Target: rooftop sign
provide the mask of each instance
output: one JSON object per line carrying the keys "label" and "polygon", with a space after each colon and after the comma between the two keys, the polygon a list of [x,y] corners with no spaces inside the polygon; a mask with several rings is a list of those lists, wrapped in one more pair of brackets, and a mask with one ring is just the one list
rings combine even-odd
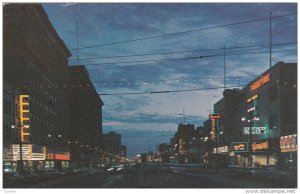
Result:
{"label": "rooftop sign", "polygon": [[267,83],[271,80],[270,78],[270,74],[267,74],[261,77],[250,86],[250,91],[252,91],[252,92],[259,88]]}

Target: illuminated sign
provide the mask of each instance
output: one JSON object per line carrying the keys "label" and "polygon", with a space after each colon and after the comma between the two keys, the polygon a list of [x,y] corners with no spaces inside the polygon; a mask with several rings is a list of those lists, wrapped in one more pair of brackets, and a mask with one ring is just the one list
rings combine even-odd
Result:
{"label": "illuminated sign", "polygon": [[210,137],[213,141],[215,138],[215,130],[216,132],[215,125],[215,119],[212,119],[211,122],[211,128]]}
{"label": "illuminated sign", "polygon": [[68,153],[60,153],[58,154],[48,153],[47,158],[48,159],[63,160],[70,160],[70,154]]}
{"label": "illuminated sign", "polygon": [[291,135],[280,137],[280,151],[283,152],[293,152],[297,151],[297,134],[292,134],[294,135]]}
{"label": "illuminated sign", "polygon": [[210,114],[209,117],[211,119],[220,119],[221,118],[221,114]]}
{"label": "illuminated sign", "polygon": [[252,92],[264,85],[270,81],[270,74],[267,74],[263,76],[253,83],[250,87],[250,89]]}
{"label": "illuminated sign", "polygon": [[[22,160],[45,160],[46,158],[45,149],[46,148],[41,146],[33,144],[26,144],[22,145]],[[18,144],[14,144],[13,146],[12,144],[12,160],[15,161],[20,160],[20,147]],[[40,146],[41,148],[40,152],[36,151]]]}
{"label": "illuminated sign", "polygon": [[21,131],[21,141],[23,142],[27,142],[27,144],[30,140],[29,135],[30,137],[29,128],[29,95],[19,95],[18,104],[18,111],[19,121],[21,125],[20,129]]}
{"label": "illuminated sign", "polygon": [[247,110],[248,113],[255,110],[256,108],[257,107],[252,107]]}
{"label": "illuminated sign", "polygon": [[268,149],[268,141],[264,141],[266,142],[258,143],[253,143],[252,145],[252,149],[255,153],[257,149],[258,150]]}
{"label": "illuminated sign", "polygon": [[[22,160],[28,160],[30,159],[31,151],[31,145],[27,144],[26,145],[22,145]],[[12,145],[12,151],[13,155],[12,153],[13,159],[12,157],[13,161],[21,160],[20,159],[20,149],[19,145],[15,144],[16,145]]]}
{"label": "illuminated sign", "polygon": [[235,152],[247,152],[248,150],[248,143],[246,142],[233,142],[231,143],[232,149],[232,151]]}
{"label": "illuminated sign", "polygon": [[254,99],[258,98],[258,95],[257,94],[253,96],[248,99],[247,100],[248,103],[254,100]]}
{"label": "illuminated sign", "polygon": [[221,146],[223,147],[218,147],[213,149],[213,153],[225,153],[229,152],[228,146]]}
{"label": "illuminated sign", "polygon": [[[253,135],[256,135],[263,134],[267,133],[267,127],[251,127],[251,131]],[[243,134],[245,135],[249,135],[250,133],[250,127],[243,127]]]}

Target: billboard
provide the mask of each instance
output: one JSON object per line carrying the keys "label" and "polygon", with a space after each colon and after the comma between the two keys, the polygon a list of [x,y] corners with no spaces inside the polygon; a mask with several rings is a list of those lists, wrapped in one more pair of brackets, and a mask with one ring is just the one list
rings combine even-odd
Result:
{"label": "billboard", "polygon": [[297,150],[297,134],[293,134],[293,135],[284,136],[280,137],[280,151],[283,152],[296,152]]}

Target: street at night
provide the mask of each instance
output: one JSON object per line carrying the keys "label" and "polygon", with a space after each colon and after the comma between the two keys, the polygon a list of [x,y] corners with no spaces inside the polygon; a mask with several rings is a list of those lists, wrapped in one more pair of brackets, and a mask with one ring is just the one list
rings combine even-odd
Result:
{"label": "street at night", "polygon": [[212,3],[206,2],[184,3],[118,3],[70,3],[66,2],[48,3],[3,3],[3,74],[2,102],[3,106],[2,163],[2,185],[6,193],[34,189],[130,189],[139,188],[148,189],[165,188],[230,189],[265,189],[283,189],[284,193],[293,193],[298,186],[298,134],[298,60],[297,51],[298,5],[297,1],[284,3],[271,2],[263,3]]}
{"label": "street at night", "polygon": [[20,183],[14,187],[17,188],[288,188],[296,186],[296,181],[288,182],[278,177],[278,179],[256,179],[249,177],[244,177],[236,175],[234,176],[228,176],[218,173],[211,169],[191,168],[180,171],[172,170],[172,168],[168,169],[162,169],[157,167],[153,168],[142,167],[141,165],[136,165],[138,166],[124,168],[121,172],[110,172],[104,169],[93,170],[89,170],[85,172],[69,175],[60,176],[50,180],[37,180],[29,182]]}

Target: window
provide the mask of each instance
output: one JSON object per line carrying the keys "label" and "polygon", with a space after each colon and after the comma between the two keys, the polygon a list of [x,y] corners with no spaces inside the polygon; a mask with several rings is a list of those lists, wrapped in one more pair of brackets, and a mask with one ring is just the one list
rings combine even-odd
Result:
{"label": "window", "polygon": [[269,88],[269,100],[272,101],[276,100],[278,91],[277,86],[278,85],[275,85]]}
{"label": "window", "polygon": [[22,100],[24,103],[28,103],[29,102],[29,98],[27,97],[23,97]]}
{"label": "window", "polygon": [[23,110],[29,110],[29,106],[27,105],[23,105]]}
{"label": "window", "polygon": [[24,117],[22,118],[29,118],[29,113],[27,112],[23,112],[22,116]]}
{"label": "window", "polygon": [[279,127],[278,126],[278,119],[277,114],[273,114],[269,116],[269,128],[272,129]]}

